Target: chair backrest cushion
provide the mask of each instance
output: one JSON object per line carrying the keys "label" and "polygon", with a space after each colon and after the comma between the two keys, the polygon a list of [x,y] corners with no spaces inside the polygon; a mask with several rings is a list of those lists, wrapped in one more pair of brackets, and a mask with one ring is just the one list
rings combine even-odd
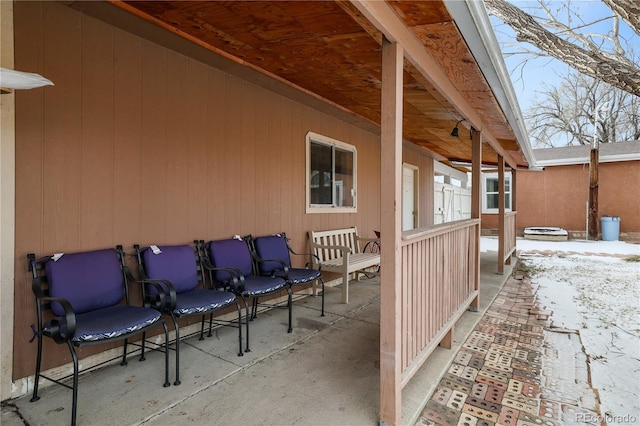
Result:
{"label": "chair backrest cushion", "polygon": [[[247,244],[243,239],[232,239],[211,241],[206,244],[208,254],[214,266],[220,268],[238,268],[243,275],[248,276],[252,274],[252,258]],[[228,272],[222,271],[216,271],[216,280],[222,282],[228,281],[232,278]]]}
{"label": "chair backrest cushion", "polygon": [[[273,235],[269,236],[256,237],[254,240],[255,249],[258,256],[263,259],[277,259],[283,261],[289,268],[291,265],[289,251],[285,238],[281,235]],[[281,263],[274,261],[270,261],[266,262],[259,262],[260,273],[269,274],[276,270],[282,270],[283,268]]]}
{"label": "chair backrest cushion", "polygon": [[155,254],[153,250],[149,248],[144,249],[142,253],[147,277],[151,279],[162,279],[170,281],[178,294],[194,290],[199,284],[195,250],[190,245],[177,245],[175,246],[157,246],[161,253]]}
{"label": "chair backrest cushion", "polygon": [[[76,314],[95,310],[115,305],[121,302],[124,296],[124,278],[117,252],[112,249],[65,254],[55,260],[51,259],[45,265],[50,296],[67,299]],[[64,315],[64,311],[58,303],[52,303],[52,309],[55,315]]]}

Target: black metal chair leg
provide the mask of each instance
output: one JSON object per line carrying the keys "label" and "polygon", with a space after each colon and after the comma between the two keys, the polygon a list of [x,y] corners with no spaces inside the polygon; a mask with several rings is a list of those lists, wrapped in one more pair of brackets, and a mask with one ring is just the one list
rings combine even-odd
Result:
{"label": "black metal chair leg", "polygon": [[213,312],[211,312],[209,318],[209,328],[208,337],[211,337],[212,335],[212,330],[213,316]]}
{"label": "black metal chair leg", "polygon": [[34,402],[39,400],[40,398],[38,395],[41,366],[42,352],[42,335],[38,332],[37,343],[38,347],[37,350],[37,354],[36,369],[34,381],[34,388],[32,397],[29,402]]}
{"label": "black metal chair leg", "polygon": [[141,351],[141,355],[139,361],[143,361],[147,358],[145,358],[146,332],[143,332],[142,334]]}
{"label": "black metal chair leg", "polygon": [[[173,322],[176,335],[175,339],[176,350],[175,348],[176,356],[176,378],[174,382],[176,386],[181,384],[179,377],[180,354],[180,347],[179,326],[177,320],[174,314],[172,312],[171,317]],[[168,345],[167,348],[168,350]]]}
{"label": "black metal chair leg", "polygon": [[71,340],[67,340],[67,344],[71,353],[73,362],[73,376],[72,399],[72,414],[71,425],[74,426],[76,425],[77,411],[78,382],[78,360],[76,352]]}
{"label": "black metal chair leg", "polygon": [[250,315],[248,303],[244,297],[242,297],[243,302],[245,307],[246,317],[246,345],[245,352],[250,352],[249,341],[249,327]]}
{"label": "black metal chair leg", "polygon": [[322,277],[320,277],[320,279],[322,286],[322,303],[321,316],[324,317],[325,315],[325,285],[324,281]]}
{"label": "black metal chair leg", "polygon": [[252,321],[257,318],[257,317],[258,297],[254,297],[252,300],[252,306],[251,319]]}
{"label": "black metal chair leg", "polygon": [[292,291],[290,285],[287,289],[288,295],[288,310],[289,322],[288,333],[292,333],[293,329],[292,328]]}
{"label": "black metal chair leg", "polygon": [[202,315],[201,324],[201,328],[199,340],[204,340],[204,325],[206,316],[204,315]]}
{"label": "black metal chair leg", "polygon": [[[126,366],[127,364],[127,359],[126,354],[127,356],[128,339],[125,339],[124,341],[123,348],[123,352],[122,359],[120,365],[122,366]],[[141,355],[141,358],[143,358],[143,355]]]}
{"label": "black metal chair leg", "polygon": [[239,342],[239,351],[238,356],[242,356],[244,355],[242,349],[242,312],[240,304],[239,304],[236,299],[236,306],[238,313]]}
{"label": "black metal chair leg", "polygon": [[169,375],[169,337],[168,328],[166,322],[162,321],[163,329],[164,327],[165,337],[165,351],[164,349],[165,355],[165,382],[162,387],[168,387],[170,386]]}

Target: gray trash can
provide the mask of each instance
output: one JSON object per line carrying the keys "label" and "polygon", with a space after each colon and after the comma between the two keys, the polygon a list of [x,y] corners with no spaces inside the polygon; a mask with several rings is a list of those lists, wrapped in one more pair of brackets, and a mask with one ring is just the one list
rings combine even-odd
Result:
{"label": "gray trash can", "polygon": [[616,216],[601,216],[602,241],[617,241],[619,238],[620,218]]}

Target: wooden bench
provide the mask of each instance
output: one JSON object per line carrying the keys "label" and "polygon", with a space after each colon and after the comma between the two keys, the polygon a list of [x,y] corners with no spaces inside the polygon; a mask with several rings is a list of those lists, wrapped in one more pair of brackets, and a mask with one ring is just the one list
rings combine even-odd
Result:
{"label": "wooden bench", "polygon": [[[320,270],[342,274],[343,296],[343,303],[348,303],[348,295],[349,275],[355,272],[357,281],[359,273],[364,271],[365,269],[375,267],[380,264],[380,253],[366,253],[362,252],[365,244],[370,241],[375,241],[379,242],[379,238],[365,238],[358,236],[356,227],[351,228],[322,231],[309,231],[310,242],[312,253],[316,255],[320,261]],[[316,262],[315,257],[312,261]]]}

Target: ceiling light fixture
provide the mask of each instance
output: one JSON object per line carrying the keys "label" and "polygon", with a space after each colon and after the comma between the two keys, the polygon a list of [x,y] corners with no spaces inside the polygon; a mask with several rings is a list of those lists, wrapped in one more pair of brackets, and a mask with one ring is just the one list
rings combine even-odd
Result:
{"label": "ceiling light fixture", "polygon": [[453,137],[458,137],[459,135],[459,131],[458,127],[461,122],[466,121],[467,120],[463,119],[457,122],[450,135]]}

